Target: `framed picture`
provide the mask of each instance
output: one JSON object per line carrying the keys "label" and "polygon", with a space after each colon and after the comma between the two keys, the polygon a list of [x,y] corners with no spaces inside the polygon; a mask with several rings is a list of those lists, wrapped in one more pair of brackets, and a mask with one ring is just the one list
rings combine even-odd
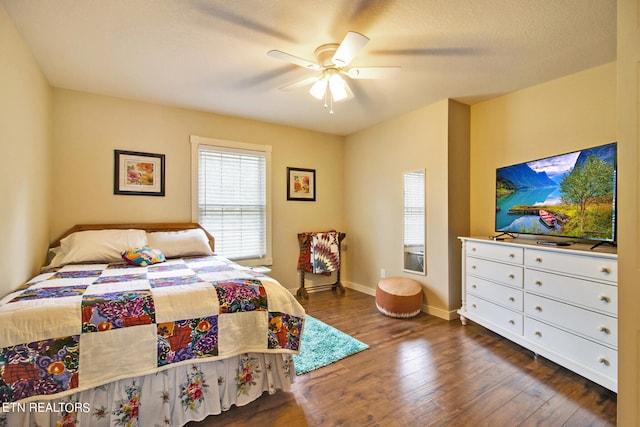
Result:
{"label": "framed picture", "polygon": [[130,151],[114,150],[114,194],[125,195],[165,196],[165,154],[160,154],[146,153]]}
{"label": "framed picture", "polygon": [[315,193],[316,189],[315,174],[315,169],[310,169],[287,167],[287,200],[308,201],[315,201],[316,199]]}

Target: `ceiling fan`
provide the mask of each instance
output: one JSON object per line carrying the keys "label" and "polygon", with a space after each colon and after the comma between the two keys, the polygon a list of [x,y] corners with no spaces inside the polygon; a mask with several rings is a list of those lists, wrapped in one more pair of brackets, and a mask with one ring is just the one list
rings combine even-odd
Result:
{"label": "ceiling fan", "polygon": [[325,99],[324,108],[330,107],[330,114],[333,114],[332,103],[353,98],[352,92],[342,75],[352,79],[371,79],[388,78],[396,75],[400,68],[396,66],[372,67],[349,67],[349,65],[358,52],[365,46],[370,39],[360,33],[349,31],[340,44],[334,43],[324,44],[315,49],[316,63],[278,50],[271,50],[266,54],[271,57],[291,63],[310,70],[320,72],[320,74],[280,87],[281,90],[292,90],[312,84],[310,94],[318,99]]}

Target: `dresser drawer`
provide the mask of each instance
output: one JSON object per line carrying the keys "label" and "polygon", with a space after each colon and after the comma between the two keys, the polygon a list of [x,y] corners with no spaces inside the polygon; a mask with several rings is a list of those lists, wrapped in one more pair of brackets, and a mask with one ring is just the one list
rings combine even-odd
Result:
{"label": "dresser drawer", "polygon": [[519,247],[511,247],[507,245],[491,243],[480,243],[471,241],[467,241],[467,255],[490,259],[498,261],[515,263],[519,264],[523,264],[523,249]]}
{"label": "dresser drawer", "polygon": [[609,316],[597,313],[535,295],[527,294],[525,297],[525,314],[543,321],[556,325],[615,348],[617,348],[617,319]]}
{"label": "dresser drawer", "polygon": [[613,285],[577,278],[554,274],[538,270],[526,269],[524,275],[524,286],[527,291],[561,300],[609,314],[617,317],[617,287]]}
{"label": "dresser drawer", "polygon": [[468,276],[467,281],[467,292],[482,298],[506,307],[512,310],[519,311],[523,310],[523,290],[516,288],[495,283],[478,277]]}
{"label": "dresser drawer", "polygon": [[523,326],[523,318],[522,314],[510,310],[470,294],[467,294],[467,311],[479,316],[500,327],[522,336]]}
{"label": "dresser drawer", "polygon": [[466,261],[466,272],[471,275],[488,279],[516,287],[523,288],[523,267],[501,263],[473,257],[468,257]]}
{"label": "dresser drawer", "polygon": [[617,379],[617,351],[580,337],[545,324],[530,318],[526,318],[524,322],[524,334],[527,339],[572,361],[580,364],[609,378],[615,382]]}
{"label": "dresser drawer", "polygon": [[596,257],[591,255],[587,256],[574,254],[528,249],[525,252],[525,263],[527,267],[561,272],[570,275],[574,275],[609,282],[617,282],[618,275],[617,266],[617,260],[609,258],[604,258]]}

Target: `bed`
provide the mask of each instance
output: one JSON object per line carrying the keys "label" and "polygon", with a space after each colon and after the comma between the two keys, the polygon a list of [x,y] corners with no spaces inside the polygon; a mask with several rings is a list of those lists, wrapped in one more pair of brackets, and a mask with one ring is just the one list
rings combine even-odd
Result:
{"label": "bed", "polygon": [[40,274],[0,300],[0,426],[180,426],[255,400],[266,392],[272,395],[278,390],[289,391],[295,376],[292,356],[299,352],[305,317],[304,309],[290,292],[273,279],[214,254],[214,239],[198,224],[115,224],[75,226],[52,244],[50,261]]}

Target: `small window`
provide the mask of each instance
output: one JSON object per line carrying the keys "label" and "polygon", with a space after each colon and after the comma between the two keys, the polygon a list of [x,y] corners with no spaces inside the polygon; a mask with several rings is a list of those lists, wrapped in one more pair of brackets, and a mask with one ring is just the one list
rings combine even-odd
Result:
{"label": "small window", "polygon": [[271,265],[271,213],[270,188],[271,146],[228,141],[192,136],[192,219],[202,225],[215,239],[215,247],[216,253],[245,265]]}
{"label": "small window", "polygon": [[410,246],[423,247],[425,239],[425,174],[423,170],[408,172],[404,174],[404,242],[405,246]]}

